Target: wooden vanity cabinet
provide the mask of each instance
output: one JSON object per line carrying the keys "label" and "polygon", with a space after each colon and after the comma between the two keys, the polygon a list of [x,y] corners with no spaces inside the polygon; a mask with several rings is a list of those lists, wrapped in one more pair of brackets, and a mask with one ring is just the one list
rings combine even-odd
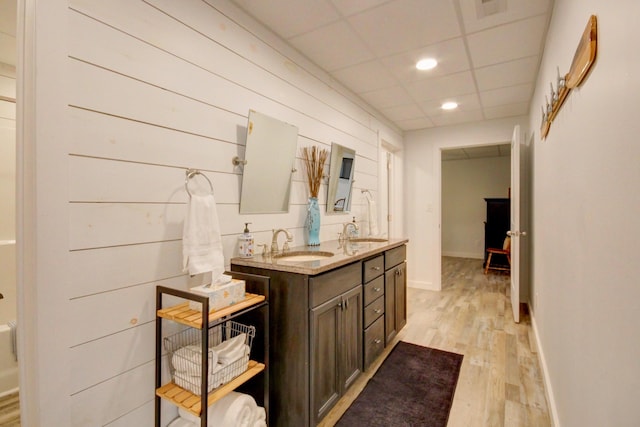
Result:
{"label": "wooden vanity cabinet", "polygon": [[385,346],[389,344],[401,329],[406,325],[407,319],[407,314],[406,291],[407,286],[406,267],[406,246],[402,246],[386,251],[384,255],[385,275]]}
{"label": "wooden vanity cabinet", "polygon": [[271,411],[268,426],[316,426],[362,371],[362,262],[358,261],[317,275],[310,275],[232,264],[231,270],[264,275],[270,277],[270,306],[271,324],[269,352],[270,370],[270,399]]}

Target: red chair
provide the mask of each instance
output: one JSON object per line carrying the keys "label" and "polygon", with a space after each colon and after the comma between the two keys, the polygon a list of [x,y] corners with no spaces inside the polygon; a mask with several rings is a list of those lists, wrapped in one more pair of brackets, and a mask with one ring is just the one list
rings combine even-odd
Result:
{"label": "red chair", "polygon": [[[484,274],[487,274],[489,269],[497,270],[510,271],[511,262],[510,257],[510,253],[511,241],[510,236],[507,236],[504,241],[502,249],[496,248],[487,248],[488,257],[485,265],[485,269]],[[493,254],[505,255],[509,264],[507,267],[503,266],[491,266],[491,262]]]}

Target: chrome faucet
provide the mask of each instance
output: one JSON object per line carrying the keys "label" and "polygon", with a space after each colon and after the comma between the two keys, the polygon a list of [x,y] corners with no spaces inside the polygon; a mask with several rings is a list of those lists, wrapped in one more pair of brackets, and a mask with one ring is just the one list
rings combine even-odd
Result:
{"label": "chrome faucet", "polygon": [[343,230],[339,240],[350,240],[349,236],[347,233],[349,226],[352,226],[355,231],[359,231],[359,227],[357,223],[351,222],[347,222],[343,224]]}
{"label": "chrome faucet", "polygon": [[284,243],[282,250],[284,252],[289,250],[288,242],[292,242],[293,238],[292,234],[286,229],[279,229],[277,230],[273,230],[273,233],[271,247],[271,253],[276,254],[279,252],[277,239],[280,232],[284,232],[286,236],[286,240]]}

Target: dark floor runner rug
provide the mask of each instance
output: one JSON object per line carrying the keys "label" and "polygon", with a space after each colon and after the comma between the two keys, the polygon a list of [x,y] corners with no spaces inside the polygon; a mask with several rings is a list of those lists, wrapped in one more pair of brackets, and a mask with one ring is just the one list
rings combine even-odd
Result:
{"label": "dark floor runner rug", "polygon": [[341,427],[366,426],[393,427],[397,426],[446,427],[463,357],[457,354],[403,342],[399,342],[367,384],[362,392],[335,425]]}

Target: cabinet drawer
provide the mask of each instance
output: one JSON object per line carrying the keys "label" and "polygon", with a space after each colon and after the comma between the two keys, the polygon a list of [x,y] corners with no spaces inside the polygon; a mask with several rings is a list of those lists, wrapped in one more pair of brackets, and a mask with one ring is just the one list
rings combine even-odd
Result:
{"label": "cabinet drawer", "polygon": [[364,304],[365,306],[369,304],[375,300],[382,295],[384,295],[384,276],[381,276],[364,285]]}
{"label": "cabinet drawer", "polygon": [[372,325],[365,329],[364,336],[364,353],[365,371],[382,352],[384,349],[384,315],[375,321]]}
{"label": "cabinet drawer", "polygon": [[383,273],[384,265],[384,257],[385,256],[381,255],[377,257],[363,262],[363,282],[365,283],[379,276]]}
{"label": "cabinet drawer", "polygon": [[364,325],[366,329],[374,321],[384,313],[384,299],[382,296],[364,308]]}
{"label": "cabinet drawer", "polygon": [[357,262],[317,276],[309,278],[309,301],[311,309],[349,290],[361,283],[361,262]]}
{"label": "cabinet drawer", "polygon": [[406,246],[402,244],[402,246],[386,251],[384,255],[384,265],[385,271],[405,261],[406,257]]}

